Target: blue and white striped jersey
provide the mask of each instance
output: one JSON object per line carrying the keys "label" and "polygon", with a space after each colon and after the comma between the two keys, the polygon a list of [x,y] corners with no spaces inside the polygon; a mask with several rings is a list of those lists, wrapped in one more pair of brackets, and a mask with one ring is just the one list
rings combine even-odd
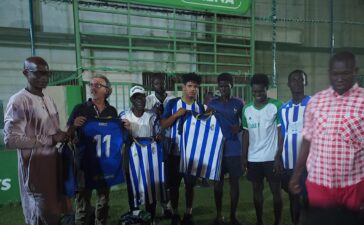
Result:
{"label": "blue and white striped jersey", "polygon": [[162,145],[156,142],[151,138],[135,138],[130,148],[129,157],[129,167],[130,177],[134,198],[134,206],[138,206],[142,204],[150,204],[157,201],[161,201],[166,199],[165,181],[164,172],[163,154]]}
{"label": "blue and white striped jersey", "polygon": [[[190,105],[186,103],[182,100],[183,99],[179,97],[169,100],[164,110],[162,117],[163,119],[167,119],[168,118],[175,113],[181,108],[183,108],[193,112],[199,113],[203,113],[204,111],[204,106],[199,103],[195,101],[195,102]],[[179,155],[179,150],[180,136],[178,133],[178,128],[180,120],[181,119],[177,119],[172,125],[170,128],[170,138],[172,143],[171,147],[170,152],[175,155]],[[174,144],[176,144],[178,148],[176,148]]]}
{"label": "blue and white striped jersey", "polygon": [[184,121],[183,126],[180,145],[181,147],[181,153],[180,172],[195,176],[212,180],[220,180],[220,175],[222,155],[223,137],[220,124],[214,115],[207,115],[191,113]]}
{"label": "blue and white striped jersey", "polygon": [[79,156],[81,160],[81,168],[84,172],[85,176],[85,187],[91,189],[103,187],[109,187],[120,183],[124,181],[124,178],[122,168],[121,150],[124,143],[127,139],[127,132],[123,127],[119,119],[90,119],[85,122],[81,129],[77,146],[79,150]]}
{"label": "blue and white striped jersey", "polygon": [[302,141],[302,132],[303,126],[304,114],[307,104],[310,99],[310,96],[305,96],[301,103],[296,105],[291,100],[285,103],[281,108],[280,118],[281,122],[282,136],[284,139],[282,156],[284,168],[287,169],[293,169],[296,163],[299,153]]}

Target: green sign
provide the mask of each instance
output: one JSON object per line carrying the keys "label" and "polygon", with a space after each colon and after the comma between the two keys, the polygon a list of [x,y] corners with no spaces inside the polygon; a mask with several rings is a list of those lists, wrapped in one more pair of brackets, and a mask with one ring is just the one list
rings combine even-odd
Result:
{"label": "green sign", "polygon": [[252,0],[135,0],[131,1],[125,0],[115,0],[117,1],[146,4],[150,5],[154,5],[168,7],[174,7],[189,10],[204,11],[225,14],[242,15],[246,13],[250,8]]}
{"label": "green sign", "polygon": [[2,149],[0,149],[0,205],[6,203],[20,201],[19,187],[18,183],[17,162],[17,152],[15,151],[5,151]]}

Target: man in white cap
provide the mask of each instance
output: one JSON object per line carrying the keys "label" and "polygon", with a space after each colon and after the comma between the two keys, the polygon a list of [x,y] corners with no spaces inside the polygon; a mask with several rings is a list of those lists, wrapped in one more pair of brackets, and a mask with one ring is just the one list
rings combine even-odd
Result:
{"label": "man in white cap", "polygon": [[[146,100],[145,90],[142,86],[136,85],[138,86],[133,86],[130,90],[130,100],[132,104],[131,109],[124,111],[119,114],[120,119],[122,119],[124,126],[131,134],[132,138],[145,137],[151,137],[157,140],[161,139],[160,138],[160,133],[159,122],[155,113],[149,110],[145,110]],[[138,208],[134,206],[133,193],[131,189],[130,176],[128,173],[128,169],[126,169],[127,174],[126,175],[128,190],[129,204],[130,210],[135,210]],[[146,206],[146,210],[151,213],[152,219],[153,221],[155,216],[156,204],[152,202],[152,204]],[[125,159],[128,159],[127,153]],[[125,163],[128,164],[128,162]]]}

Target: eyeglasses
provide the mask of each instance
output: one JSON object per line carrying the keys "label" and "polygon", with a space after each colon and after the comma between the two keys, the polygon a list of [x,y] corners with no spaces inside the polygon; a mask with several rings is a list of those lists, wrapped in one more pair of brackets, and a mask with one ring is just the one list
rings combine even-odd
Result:
{"label": "eyeglasses", "polygon": [[89,87],[91,88],[95,88],[100,89],[101,87],[108,88],[110,88],[108,86],[98,83],[89,83]]}
{"label": "eyeglasses", "polygon": [[50,71],[45,70],[47,71],[43,71],[33,70],[27,69],[28,72],[31,72],[35,74],[36,75],[49,75],[50,73]]}

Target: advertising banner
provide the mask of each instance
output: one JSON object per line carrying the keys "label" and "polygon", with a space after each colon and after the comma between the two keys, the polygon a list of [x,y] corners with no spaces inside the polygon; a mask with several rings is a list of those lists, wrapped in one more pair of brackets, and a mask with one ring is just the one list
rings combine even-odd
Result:
{"label": "advertising banner", "polygon": [[252,0],[167,0],[169,1],[163,0],[135,0],[131,1],[123,0],[112,0],[115,1],[124,2],[137,3],[157,6],[166,7],[173,7],[188,10],[201,11],[217,13],[224,14],[237,15],[241,16],[248,12],[251,6]]}
{"label": "advertising banner", "polygon": [[0,152],[0,205],[13,202],[20,201],[19,187],[18,184],[17,161],[17,153],[15,150],[11,151],[5,151],[1,149]]}

